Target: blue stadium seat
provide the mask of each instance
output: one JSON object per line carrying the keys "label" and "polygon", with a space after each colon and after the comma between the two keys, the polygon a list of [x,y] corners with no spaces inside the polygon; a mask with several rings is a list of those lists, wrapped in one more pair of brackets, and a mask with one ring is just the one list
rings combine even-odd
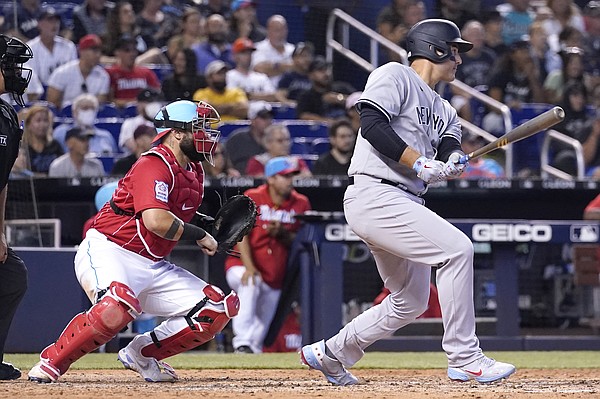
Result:
{"label": "blue stadium seat", "polygon": [[287,120],[281,122],[286,125],[289,130],[292,137],[328,137],[328,127],[325,123],[316,121],[298,120]]}
{"label": "blue stadium seat", "polygon": [[95,124],[96,127],[107,130],[111,133],[117,143],[119,142],[119,136],[122,124],[122,120],[118,118],[104,118],[99,122]]}
{"label": "blue stadium seat", "polygon": [[65,118],[72,118],[72,104],[67,104],[60,109],[57,116]]}
{"label": "blue stadium seat", "polygon": [[97,117],[100,118],[108,118],[121,117],[119,109],[113,104],[111,103],[107,103],[100,106]]}
{"label": "blue stadium seat", "polygon": [[271,103],[274,114],[274,119],[280,120],[285,119],[297,119],[296,108],[297,107],[288,105],[277,103]]}
{"label": "blue stadium seat", "polygon": [[[515,173],[525,169],[530,169],[534,171],[539,171],[541,167],[540,162],[540,157],[544,134],[538,134],[513,144],[513,169]],[[522,105],[521,109],[511,109],[513,127],[518,126],[537,116],[553,107],[553,105],[540,103],[530,103]]]}
{"label": "blue stadium seat", "polygon": [[246,120],[240,120],[238,121],[231,121],[223,123],[218,129],[220,130],[221,134],[221,139],[225,139],[235,130],[242,127],[246,127],[250,125],[250,121]]}
{"label": "blue stadium seat", "polygon": [[127,106],[121,110],[120,115],[123,118],[128,118],[137,116],[137,106],[136,104],[132,104]]}
{"label": "blue stadium seat", "polygon": [[330,143],[328,138],[315,138],[311,143],[311,148],[310,152],[314,154],[320,155],[329,151],[331,147]]}
{"label": "blue stadium seat", "polygon": [[114,156],[101,156],[97,158],[102,162],[104,169],[105,173],[108,175],[112,170],[115,160]]}

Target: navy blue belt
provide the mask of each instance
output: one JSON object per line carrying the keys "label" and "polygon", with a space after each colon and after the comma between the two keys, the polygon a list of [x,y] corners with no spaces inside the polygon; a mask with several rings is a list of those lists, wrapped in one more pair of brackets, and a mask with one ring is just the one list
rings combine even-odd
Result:
{"label": "navy blue belt", "polygon": [[[402,183],[396,182],[386,179],[379,179],[379,182],[384,184],[391,185],[391,186],[399,188],[408,193],[414,195],[421,198],[421,194],[418,194],[411,191]],[[348,185],[352,185],[355,183],[354,178],[354,176],[349,176],[348,181]]]}

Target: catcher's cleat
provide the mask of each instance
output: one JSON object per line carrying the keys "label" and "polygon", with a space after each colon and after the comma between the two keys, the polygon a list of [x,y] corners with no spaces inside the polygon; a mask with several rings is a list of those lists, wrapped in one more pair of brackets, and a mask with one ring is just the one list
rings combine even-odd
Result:
{"label": "catcher's cleat", "polygon": [[28,374],[28,380],[40,383],[49,383],[56,382],[61,375],[60,371],[49,363],[45,359],[41,359],[36,365],[32,367]]}
{"label": "catcher's cleat", "polygon": [[335,385],[342,386],[359,384],[359,380],[352,374],[336,359],[331,358],[325,354],[325,344],[324,339],[320,341],[303,347],[300,352],[301,358],[301,362],[313,369],[321,371],[329,382]]}
{"label": "catcher's cleat", "polygon": [[462,367],[456,368],[448,367],[448,376],[451,380],[458,381],[462,381],[475,380],[481,383],[488,383],[507,378],[516,371],[515,365],[496,361],[493,359],[485,356]]}
{"label": "catcher's cleat", "polygon": [[179,379],[172,367],[165,362],[159,361],[152,357],[145,357],[140,353],[141,347],[148,345],[148,342],[144,342],[145,335],[137,335],[129,345],[119,351],[118,355],[118,359],[126,369],[132,370],[138,372],[147,382],[173,382]]}

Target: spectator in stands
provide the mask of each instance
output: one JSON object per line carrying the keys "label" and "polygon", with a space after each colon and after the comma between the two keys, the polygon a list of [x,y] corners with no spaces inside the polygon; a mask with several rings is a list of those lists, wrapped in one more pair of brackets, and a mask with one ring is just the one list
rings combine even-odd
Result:
{"label": "spectator in stands", "polygon": [[150,88],[160,90],[161,84],[157,76],[153,71],[146,67],[135,64],[135,60],[138,53],[137,48],[137,42],[133,36],[124,36],[118,41],[115,52],[117,62],[107,69],[110,79],[110,87],[109,100],[114,103],[119,107],[124,107],[136,100],[137,96],[143,89]]}
{"label": "spectator in stands", "polygon": [[534,21],[531,25],[529,31],[530,52],[533,61],[536,65],[540,72],[540,79],[543,83],[549,73],[550,73],[561,68],[561,60],[557,53],[550,48],[545,30],[541,21]]}
{"label": "spectator in stands", "polygon": [[496,9],[484,11],[480,21],[484,24],[485,34],[484,42],[486,47],[493,51],[497,57],[501,57],[508,49],[508,47],[504,42],[502,38],[503,19],[500,13]]}
{"label": "spectator in stands", "polygon": [[214,14],[207,18],[206,29],[207,40],[204,42],[191,47],[195,51],[197,58],[197,69],[199,73],[207,75],[206,67],[213,61],[218,60],[224,62],[228,67],[233,67],[234,64],[231,51],[231,45],[227,42],[228,28],[226,20],[220,14]]}
{"label": "spectator in stands", "polygon": [[49,167],[53,160],[61,156],[64,152],[61,146],[57,141],[53,139],[52,133],[53,113],[48,107],[41,105],[33,105],[28,108],[25,108],[19,113],[22,118],[24,125],[22,142],[18,157],[13,168],[20,172],[25,171],[29,171],[34,173],[34,175],[48,175]]}
{"label": "spectator in stands", "polygon": [[105,0],[84,0],[84,2],[73,9],[73,19],[72,40],[77,42],[84,36],[88,34],[95,34],[102,38],[105,35],[107,27],[107,17],[112,4]]}
{"label": "spectator in stands", "polygon": [[120,38],[126,35],[135,38],[138,53],[142,54],[148,50],[149,46],[141,35],[141,31],[139,27],[136,23],[136,17],[131,2],[126,0],[117,2],[114,8],[109,11],[106,24],[106,32],[103,38],[103,46],[102,51],[105,56],[114,57],[116,48]]}
{"label": "spectator in stands", "polygon": [[[504,168],[494,159],[488,156],[484,156],[470,160],[460,178],[467,179],[491,179],[504,178],[505,176]],[[482,137],[464,130],[463,129],[462,141],[461,143],[464,153],[470,153],[482,147],[487,143]]]}
{"label": "spectator in stands", "polygon": [[183,12],[181,24],[181,32],[170,39],[167,46],[168,49],[168,57],[171,61],[176,49],[187,48],[191,48],[202,43],[206,39],[205,36],[206,20],[198,10],[197,8],[190,7],[186,7]]}
{"label": "spectator in stands", "polygon": [[143,0],[143,7],[141,11],[137,16],[136,20],[136,24],[141,30],[140,34],[149,47],[161,48],[166,45],[169,38],[173,36],[177,30],[180,22],[178,18],[171,14],[163,11],[161,8],[165,4],[165,0]]}
{"label": "spectator in stands", "polygon": [[136,148],[135,142],[133,136],[135,129],[140,125],[146,125],[154,128],[154,118],[164,104],[164,97],[159,91],[148,88],[141,91],[137,97],[136,107],[137,115],[124,120],[121,126],[118,143],[119,147],[123,152],[128,153],[134,152]]}
{"label": "spectator in stands", "polygon": [[241,119],[247,118],[248,104],[248,100],[244,91],[238,88],[231,88],[226,86],[226,75],[228,68],[227,64],[220,60],[214,60],[206,68],[205,76],[207,81],[207,87],[196,91],[193,96],[193,101],[205,101],[211,104],[219,113],[223,121]]}
{"label": "spectator in stands", "polygon": [[[265,129],[263,140],[263,145],[266,151],[249,159],[245,172],[246,175],[261,177],[265,176],[265,166],[271,158],[279,157],[290,156],[292,143],[290,133],[287,127],[282,124],[273,124]],[[297,157],[292,157],[297,160],[297,165],[301,176],[305,177],[313,175],[305,161],[301,158]]]}
{"label": "spectator in stands", "polygon": [[585,33],[585,26],[583,17],[579,8],[572,0],[546,0],[546,6],[550,9],[551,13],[550,17],[543,20],[542,22],[546,36],[551,48],[557,53],[560,49],[558,36],[567,26],[576,29],[581,33]]}
{"label": "spectator in stands", "polygon": [[[473,48],[469,51],[461,55],[462,63],[455,74],[457,79],[483,93],[487,92],[490,74],[495,62],[496,57],[492,50],[487,48],[484,41],[485,35],[485,29],[483,24],[475,20],[471,20],[466,23],[461,32],[463,39],[473,43]],[[463,93],[453,87],[452,91],[454,95],[451,99],[452,105],[457,111],[459,115],[469,121],[473,121],[471,102],[471,96],[467,93]]]}
{"label": "spectator in stands", "polygon": [[[495,66],[490,79],[489,88],[489,95],[496,100],[501,102],[507,105],[511,108],[520,108],[521,104],[526,103],[533,103],[544,102],[543,88],[540,79],[540,73],[529,52],[529,41],[522,39],[511,44],[509,52],[499,59]],[[504,133],[504,128],[500,116],[494,112],[490,112],[483,119],[482,125],[485,130],[496,135]]]}
{"label": "spectator in stands", "polygon": [[89,151],[97,155],[112,155],[118,152],[115,138],[112,135],[108,130],[99,128],[94,124],[98,123],[97,116],[99,108],[99,103],[97,99],[94,95],[84,93],[76,97],[72,105],[73,124],[63,124],[58,126],[54,129],[53,136],[63,147],[65,151],[69,148],[66,138],[67,132],[74,127],[78,127],[86,131],[90,131],[94,134],[89,143]]}
{"label": "spectator in stands", "polygon": [[[591,176],[595,174],[597,169],[600,164],[600,118],[596,115],[589,115],[586,109],[587,100],[586,87],[580,82],[574,82],[565,87],[563,102],[560,103],[565,112],[565,119],[560,123],[554,126],[554,129],[571,137],[577,140],[582,144],[584,163],[587,175]],[[551,149],[553,156],[552,165],[574,176],[576,175],[576,166],[574,150],[570,147],[555,143]]]}
{"label": "spectator in stands", "polygon": [[197,61],[195,52],[189,48],[183,48],[175,53],[172,64],[173,66],[173,73],[162,81],[162,91],[166,100],[169,102],[179,99],[186,100],[192,100],[193,94],[199,89],[207,87],[207,83],[205,77],[197,72]]}
{"label": "spectator in stands", "polygon": [[301,93],[311,89],[311,82],[308,76],[310,65],[314,59],[314,46],[309,42],[300,42],[296,45],[292,55],[292,60],[293,64],[291,70],[283,74],[278,84],[278,90],[280,94],[289,100],[296,101]]}
{"label": "spectator in stands", "polygon": [[[377,17],[376,24],[376,28],[377,32],[389,40],[398,45],[400,45],[404,40],[409,28],[404,23],[404,15],[407,6],[411,0],[392,0],[389,4],[382,8]],[[400,61],[399,55],[389,51],[390,60]]]}
{"label": "spectator in stands", "polygon": [[569,47],[561,50],[560,54],[562,61],[562,68],[552,72],[548,75],[544,82],[545,102],[557,104],[563,100],[563,95],[564,89],[570,82],[579,82],[584,84],[584,77],[583,50],[577,47]]}
{"label": "spectator in stands", "polygon": [[584,51],[584,59],[585,69],[591,76],[600,76],[600,0],[593,0],[588,2],[583,11],[586,29],[586,34],[583,45]]}
{"label": "spectator in stands", "polygon": [[56,9],[51,6],[45,6],[39,15],[38,20],[38,25],[39,35],[26,43],[31,47],[34,57],[27,62],[25,66],[35,71],[38,77],[44,86],[48,85],[49,78],[52,72],[58,67],[72,60],[77,60],[77,50],[73,42],[60,36],[59,31],[61,22],[61,18]]}
{"label": "spectator in stands", "polygon": [[21,0],[15,3],[18,5],[15,11],[17,18],[17,26],[14,25],[14,17],[11,13],[4,21],[6,25],[6,34],[9,36],[14,36],[25,42],[34,38],[39,35],[38,24],[38,16],[41,11],[41,4],[40,0]]}
{"label": "spectator in stands", "polygon": [[497,6],[503,18],[502,33],[503,43],[509,46],[514,42],[519,41],[526,35],[528,35],[529,27],[535,18],[535,12],[530,4],[531,0],[508,0],[508,2]]}
{"label": "spectator in stands", "polygon": [[231,10],[228,4],[229,2],[225,0],[209,0],[205,1],[200,4],[193,0],[188,0],[191,5],[198,8],[202,15],[206,18],[208,18],[212,15],[217,14],[222,16],[225,20],[229,20],[231,17]]}
{"label": "spectator in stands", "polygon": [[465,6],[465,2],[458,0],[437,0],[434,9],[433,18],[441,18],[453,21],[461,30],[467,22],[472,20],[476,20],[477,16],[472,9],[467,9]]}
{"label": "spectator in stands", "polygon": [[227,155],[225,151],[225,146],[221,143],[217,143],[217,146],[213,155],[213,164],[211,164],[207,161],[203,161],[202,163],[206,176],[218,178],[227,177],[238,177],[241,175],[239,171],[233,167],[233,165]]}
{"label": "spectator in stands", "polygon": [[272,106],[268,103],[263,101],[257,101],[249,104],[248,112],[249,126],[240,128],[232,132],[227,139],[226,144],[226,152],[234,167],[237,171],[245,172],[249,159],[256,155],[264,153],[263,141],[265,129],[272,124],[274,114],[272,110]]}
{"label": "spectator in stands", "polygon": [[247,38],[237,38],[232,46],[233,59],[236,67],[227,71],[226,77],[227,87],[232,88],[238,87],[245,92],[250,101],[262,100],[273,102],[287,102],[287,99],[278,92],[267,75],[263,73],[257,72],[250,68],[252,54],[256,49],[253,42]]}
{"label": "spectator in stands", "polygon": [[256,226],[235,248],[241,252],[241,258],[229,256],[225,262],[226,279],[230,287],[236,291],[243,305],[232,324],[234,336],[232,342],[235,353],[262,353],[263,341],[276,311],[286,270],[289,250],[301,223],[294,216],[310,210],[310,204],[308,198],[293,189],[293,177],[300,172],[295,159],[290,157],[275,157],[268,162],[265,169],[266,183],[256,188],[252,188],[244,193],[252,198],[260,210]]}
{"label": "spectator in stands", "polygon": [[68,150],[68,152],[56,159],[50,164],[49,171],[49,177],[57,178],[62,177],[62,178],[85,177],[97,177],[104,176],[105,174],[102,162],[95,158],[90,156],[89,151],[89,141],[94,135],[93,130],[75,126],[70,129],[66,132],[65,139]]}
{"label": "spectator in stands", "polygon": [[329,128],[328,132],[331,149],[327,152],[321,155],[317,161],[313,164],[312,171],[313,175],[347,175],[348,169],[356,140],[357,132],[353,128],[350,121],[344,118],[334,121]]}
{"label": "spectator in stands", "polygon": [[113,166],[111,171],[111,175],[118,175],[122,176],[126,174],[134,163],[138,160],[141,154],[149,150],[152,146],[152,142],[156,134],[156,130],[154,127],[143,124],[136,128],[133,134],[133,139],[135,143],[135,150],[130,154],[117,160]]}
{"label": "spectator in stands", "polygon": [[331,66],[322,56],[317,56],[310,65],[309,70],[309,77],[312,84],[310,90],[301,94],[299,97],[297,107],[297,114],[299,119],[308,120],[316,120],[331,123],[335,119],[345,115],[345,104],[348,95],[356,90],[346,82],[332,82],[332,75]]}
{"label": "spectator in stands", "polygon": [[288,28],[286,19],[281,15],[273,15],[268,19],[266,27],[267,29],[267,38],[261,41],[256,44],[256,50],[252,56],[252,66],[255,71],[263,73],[269,76],[274,86],[277,87],[279,81],[284,73],[293,70],[292,56],[295,46],[287,41],[288,33]]}
{"label": "spectator in stands", "polygon": [[247,38],[254,42],[258,42],[264,40],[266,37],[266,29],[258,23],[256,16],[256,2],[247,0],[234,0],[231,5],[232,15],[230,22],[228,41],[232,43],[238,38]]}
{"label": "spectator in stands", "polygon": [[47,100],[59,109],[65,105],[72,103],[77,96],[85,93],[94,95],[100,103],[105,103],[108,97],[110,79],[108,73],[99,63],[101,55],[101,41],[98,36],[91,34],[83,37],[79,42],[79,59],[71,61],[61,66],[54,71],[50,77],[48,84],[47,95]]}

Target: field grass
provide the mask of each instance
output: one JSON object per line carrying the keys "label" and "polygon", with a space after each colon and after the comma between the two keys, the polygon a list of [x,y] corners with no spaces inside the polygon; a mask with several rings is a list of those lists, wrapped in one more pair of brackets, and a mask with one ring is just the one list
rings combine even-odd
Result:
{"label": "field grass", "polygon": [[[167,359],[170,364],[177,369],[292,369],[301,368],[298,355],[294,353],[282,353],[251,355],[227,354],[194,351]],[[517,368],[544,369],[590,368],[600,368],[600,357],[597,352],[591,351],[566,352],[558,351],[546,352],[530,351],[522,352],[490,352],[485,354],[503,361],[515,364]],[[363,359],[353,368],[358,369],[442,369],[447,367],[445,355],[441,352],[367,352]],[[116,359],[116,353],[94,353],[85,356],[73,365],[72,369],[118,369],[122,367]],[[5,354],[5,360],[26,371],[35,364],[39,358],[37,354]]]}

